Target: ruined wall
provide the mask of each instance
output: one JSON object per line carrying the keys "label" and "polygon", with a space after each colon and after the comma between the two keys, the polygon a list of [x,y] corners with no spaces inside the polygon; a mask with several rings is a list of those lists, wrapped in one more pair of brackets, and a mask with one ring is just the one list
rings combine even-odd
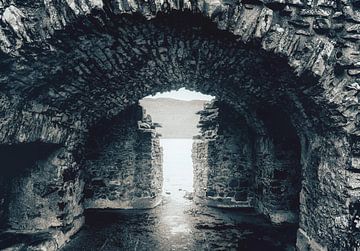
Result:
{"label": "ruined wall", "polygon": [[[48,250],[55,250],[66,242],[70,236],[77,232],[83,224],[83,220],[82,193],[83,183],[79,178],[78,166],[76,164],[73,154],[64,147],[53,144],[38,143],[7,145],[0,146],[0,157],[2,161],[0,174],[1,208],[1,227],[7,234],[5,238],[9,241],[6,244],[11,246],[15,240],[17,247],[35,248],[39,245],[45,245]],[[37,233],[46,231],[49,234],[37,237]],[[0,248],[5,248],[10,247],[3,244]]]}
{"label": "ruined wall", "polygon": [[268,216],[274,223],[288,222],[297,223],[299,211],[299,195],[301,187],[302,173],[300,159],[301,151],[300,142],[297,133],[291,124],[289,118],[278,109],[268,106],[261,111],[258,111],[258,116],[261,117],[265,130],[263,135],[256,135],[254,142],[254,160],[255,182],[256,209],[260,212]]}
{"label": "ruined wall", "polygon": [[[353,136],[350,141],[350,148],[352,153],[352,157],[350,165],[348,169],[348,175],[349,179],[348,186],[351,194],[356,194],[360,186],[360,137]],[[360,221],[360,202],[355,199],[349,201],[349,209],[351,219],[350,223],[352,231],[351,241],[353,245],[360,246],[360,224],[358,224]]]}
{"label": "ruined wall", "polygon": [[[128,105],[147,95],[184,86],[210,94],[218,95],[244,112],[244,116],[251,121],[248,111],[265,101],[278,104],[290,116],[294,126],[301,130],[303,172],[304,176],[303,187],[300,198],[301,204],[299,240],[303,238],[306,248],[312,243],[335,250],[348,250],[359,245],[357,221],[359,200],[358,165],[357,149],[351,147],[353,138],[358,143],[360,134],[359,103],[360,78],[359,27],[360,17],[359,0],[332,1],[222,1],[117,1],[113,0],[65,1],[22,1],[0,0],[0,45],[1,49],[0,76],[1,85],[0,102],[0,140],[2,144],[15,143],[27,143],[38,141],[64,144],[71,149],[84,143],[77,137],[86,133],[84,129],[104,117],[115,116]],[[202,24],[208,25],[210,21],[225,33],[212,29],[205,33]],[[193,25],[187,32],[179,32],[187,21]],[[179,17],[174,19],[166,19],[164,13]],[[181,23],[175,30],[171,22]],[[131,18],[123,13],[136,13]],[[199,19],[191,19],[192,15],[198,15]],[[184,8],[191,15],[184,15]]]}
{"label": "ruined wall", "polygon": [[[98,133],[94,139],[102,151],[95,153],[100,159],[84,161],[86,135],[78,132],[73,134],[63,133],[59,130],[53,129],[49,131],[35,131],[62,142],[58,144],[40,142],[9,144],[0,145],[0,157],[1,161],[0,178],[0,238],[0,249],[7,248],[16,248],[56,250],[66,243],[82,226],[84,221],[83,212],[84,206],[91,207],[101,207],[105,203],[87,200],[89,189],[98,194],[109,196],[124,196],[111,207],[138,207],[152,207],[158,203],[162,182],[162,154],[158,137],[150,118],[145,116],[139,107],[131,107],[129,117],[124,117],[120,124],[110,124],[110,127],[98,127]],[[88,183],[84,192],[84,180],[89,181],[87,169],[81,171],[84,163],[91,163],[94,174],[103,175],[103,180],[113,184],[106,189],[98,191]],[[31,138],[35,134],[30,134],[24,126],[22,134],[24,138]],[[122,166],[112,166],[111,160],[106,157],[121,161]],[[95,187],[100,184],[100,177],[93,177]],[[101,145],[105,140],[110,145]],[[91,150],[98,151],[99,147]]]}
{"label": "ruined wall", "polygon": [[[330,250],[351,250],[349,247],[358,245],[352,236],[353,231],[351,226],[352,222],[350,213],[351,197],[349,193],[353,189],[348,189],[349,179],[348,172],[339,167],[349,168],[350,164],[347,159],[349,148],[348,142],[343,138],[339,138],[329,133],[325,136],[321,137],[317,136],[313,136],[311,140],[301,139],[302,146],[301,157],[302,171],[303,175],[302,188],[300,195],[300,216],[297,245],[301,249],[312,248],[309,250],[314,250],[327,247]],[[319,238],[314,238],[314,236],[319,236]]]}
{"label": "ruined wall", "polygon": [[[275,223],[291,222],[297,224],[299,209],[299,195],[301,186],[300,143],[293,128],[289,125],[290,121],[283,115],[267,107],[265,114],[261,114],[267,134],[260,135],[251,130],[241,116],[232,107],[217,101],[206,105],[201,114],[201,119],[199,125],[202,134],[194,139],[193,151],[194,173],[195,179],[194,183],[196,196],[204,200],[210,205],[214,206],[245,207],[252,207],[261,213],[267,216]],[[278,122],[267,125],[268,120]]]}
{"label": "ruined wall", "polygon": [[260,212],[267,216],[275,223],[289,222],[294,223],[298,223],[299,203],[299,195],[301,187],[301,169],[299,156],[300,154],[300,149],[296,149],[299,151],[294,151],[291,148],[292,145],[287,144],[281,149],[279,145],[275,145],[272,138],[262,136],[256,138],[254,146],[255,159],[254,163],[255,179],[255,183],[256,209]]}
{"label": "ruined wall", "polygon": [[[252,136],[252,170],[254,178],[250,183],[249,189],[254,197],[252,205],[255,209],[269,217],[274,223],[291,222],[299,224],[297,243],[298,250],[320,250],[330,247],[335,250],[348,250],[348,246],[358,246],[358,234],[359,208],[357,200],[353,200],[359,186],[357,157],[359,152],[358,141],[357,137],[350,141],[335,134],[319,135],[313,134],[305,135],[294,129],[288,117],[275,107],[269,105],[252,114],[251,127],[255,132]],[[213,140],[217,138],[216,123],[203,123],[202,127],[207,128],[201,137],[197,138],[194,144],[194,167],[200,175],[200,179],[196,180],[200,194],[205,198],[209,180],[213,174],[209,169],[211,162],[207,162],[207,155],[210,160],[214,158],[210,153],[216,156],[221,156],[227,147],[217,145],[214,151],[210,151],[212,146],[206,136]],[[215,112],[202,113],[209,118],[202,120],[207,122],[221,120],[222,113],[218,113],[217,109],[211,109]],[[354,153],[351,162],[347,157],[350,151]],[[217,170],[216,174],[222,177],[222,172]],[[321,235],[321,239],[312,237]],[[241,132],[232,136],[237,137]],[[344,166],[347,170],[338,167]],[[220,186],[225,187],[220,181]]]}
{"label": "ruined wall", "polygon": [[237,114],[224,104],[214,101],[205,105],[205,109],[200,112],[201,116],[199,124],[202,134],[194,138],[192,154],[194,169],[194,190],[196,198],[202,202],[211,206],[226,207],[252,207],[253,193],[251,185],[253,182],[252,157],[252,151],[251,132],[247,127],[242,117]]}
{"label": "ruined wall", "polygon": [[87,149],[85,165],[85,177],[86,181],[85,190],[85,208],[150,208],[155,206],[161,201],[162,181],[162,151],[160,144],[159,137],[155,130],[150,117],[145,115],[141,107],[136,105],[130,107],[124,111],[115,118],[109,121],[104,121],[90,130],[90,137],[87,143]]}
{"label": "ruined wall", "polygon": [[[57,86],[58,79],[65,76],[75,78],[71,81],[62,81],[64,85],[72,84],[97,83],[90,88],[107,88],[112,89],[112,85],[103,86],[99,84],[105,79],[111,82],[117,81],[119,77],[124,76],[120,83],[126,83],[128,79],[134,79],[132,72],[120,67],[114,71],[110,71],[112,67],[129,64],[133,59],[127,56],[118,60],[116,54],[128,53],[123,50],[127,43],[134,48],[127,51],[140,57],[146,55],[148,51],[140,49],[145,44],[136,39],[151,33],[133,30],[135,39],[119,39],[117,29],[124,34],[129,31],[128,27],[116,23],[122,15],[135,13],[149,19],[177,10],[198,13],[215,23],[220,30],[226,30],[238,37],[241,42],[248,43],[257,42],[256,47],[286,58],[295,73],[299,75],[309,72],[320,78],[314,86],[328,90],[321,95],[316,95],[316,89],[308,88],[306,95],[311,96],[318,106],[323,101],[334,104],[333,110],[338,112],[333,125],[343,122],[347,132],[359,134],[357,116],[359,110],[350,108],[358,103],[353,93],[359,90],[357,79],[359,75],[359,51],[358,47],[359,39],[358,25],[360,13],[358,1],[346,0],[340,2],[332,0],[326,1],[241,1],[237,2],[217,1],[171,1],[167,2],[157,1],[145,1],[141,2],[108,0],[74,1],[41,1],[37,3],[6,0],[1,0],[0,5],[1,22],[0,47],[4,58],[2,84],[15,87],[25,93],[34,92],[34,99],[40,98],[35,94],[42,93],[54,97],[53,105],[60,105],[60,99],[69,99],[75,93],[89,102],[82,88]],[[107,35],[95,42],[86,43],[92,36],[91,31],[98,28]],[[116,104],[107,98],[107,102],[97,102],[104,111],[114,114],[110,107]],[[87,80],[88,75],[95,72],[100,76]],[[85,32],[88,36],[84,39],[75,35]],[[81,109],[85,102],[79,102],[74,109]],[[84,42],[83,46],[77,46],[75,40]],[[53,85],[54,89],[46,90],[49,84]],[[134,83],[139,81],[129,81],[130,86],[134,87]],[[167,66],[170,61],[163,54]],[[101,31],[94,35],[100,39]],[[52,65],[57,67],[49,67],[50,57]],[[162,75],[151,70],[156,76]],[[49,60],[45,60],[40,55],[44,55]],[[90,101],[91,106],[97,105]],[[231,63],[225,65],[231,68]],[[133,91],[129,96],[135,96]],[[109,76],[116,73],[116,77]],[[121,50],[117,48],[120,43]]]}

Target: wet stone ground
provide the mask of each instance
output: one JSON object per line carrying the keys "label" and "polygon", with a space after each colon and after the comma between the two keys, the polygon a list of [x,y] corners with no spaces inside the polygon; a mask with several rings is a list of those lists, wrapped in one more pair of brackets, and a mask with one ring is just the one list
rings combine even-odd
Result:
{"label": "wet stone ground", "polygon": [[64,247],[62,251],[75,250],[152,250],[158,251],[163,250],[237,250],[268,251],[294,250],[296,231],[296,226],[273,226],[264,218],[249,210],[229,209],[217,209],[196,205],[193,201],[183,198],[185,192],[179,191],[178,193],[165,196],[162,204],[154,209],[144,210],[90,211],[86,213],[86,225],[71,241],[68,245]]}
{"label": "wet stone ground", "polygon": [[162,139],[161,143],[164,153],[164,198],[162,204],[152,210],[124,210],[102,211],[87,211],[86,216],[86,225],[62,251],[92,250],[123,251],[141,250],[154,251],[189,250],[193,251],[212,250],[273,251],[293,251],[295,246],[296,226],[273,226],[263,217],[249,210],[211,208],[197,205],[191,200],[183,198],[187,191],[192,191],[193,181],[193,174],[191,157],[192,139]]}

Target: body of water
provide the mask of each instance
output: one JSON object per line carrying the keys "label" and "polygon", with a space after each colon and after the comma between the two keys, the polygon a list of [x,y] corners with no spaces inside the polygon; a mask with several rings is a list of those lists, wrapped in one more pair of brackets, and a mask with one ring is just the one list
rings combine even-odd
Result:
{"label": "body of water", "polygon": [[163,148],[163,163],[164,183],[164,187],[163,191],[168,194],[175,195],[173,196],[183,194],[183,190],[184,191],[192,192],[193,188],[193,167],[191,155],[192,145],[193,140],[187,138],[183,139],[161,139],[161,145]]}

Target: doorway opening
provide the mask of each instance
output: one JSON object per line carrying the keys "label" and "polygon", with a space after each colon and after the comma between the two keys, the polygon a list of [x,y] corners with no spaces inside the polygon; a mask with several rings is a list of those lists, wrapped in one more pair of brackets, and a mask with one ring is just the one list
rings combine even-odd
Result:
{"label": "doorway opening", "polygon": [[158,93],[152,96],[148,96],[141,100],[140,104],[152,118],[153,122],[158,122],[161,126],[158,130],[161,136],[160,141],[163,151],[163,176],[164,180],[163,187],[163,195],[170,196],[174,199],[180,200],[185,196],[190,196],[193,191],[193,172],[192,153],[193,137],[199,133],[198,125],[200,117],[197,113],[203,109],[205,103],[215,98],[215,97],[182,88],[181,89],[168,92]]}

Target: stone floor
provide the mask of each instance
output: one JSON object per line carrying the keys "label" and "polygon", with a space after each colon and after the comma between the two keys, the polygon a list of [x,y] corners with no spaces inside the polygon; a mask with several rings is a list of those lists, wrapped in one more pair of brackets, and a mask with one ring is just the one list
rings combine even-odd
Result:
{"label": "stone floor", "polygon": [[184,190],[177,193],[165,196],[163,203],[155,209],[147,210],[127,210],[117,211],[87,212],[86,217],[87,221],[85,226],[62,251],[79,250],[160,250],[238,250],[269,251],[294,250],[296,227],[292,226],[274,226],[268,223],[266,219],[249,210],[219,209],[203,207],[196,205],[190,200],[183,198]]}
{"label": "stone floor", "polygon": [[[273,226],[263,217],[250,210],[230,209],[218,209],[197,205],[191,200],[188,191],[192,190],[192,171],[191,152],[192,140],[162,140],[164,149],[164,198],[162,204],[152,210],[124,210],[86,211],[86,224],[61,251],[99,250],[118,251],[142,250],[151,251],[192,250],[196,251],[205,250],[277,251],[293,251],[295,242],[296,226]],[[0,250],[6,249],[10,250],[49,250],[49,247],[56,248],[49,232],[31,233],[12,232],[5,232],[0,234]],[[170,153],[170,146],[177,150]],[[46,247],[41,249],[33,247]]]}

